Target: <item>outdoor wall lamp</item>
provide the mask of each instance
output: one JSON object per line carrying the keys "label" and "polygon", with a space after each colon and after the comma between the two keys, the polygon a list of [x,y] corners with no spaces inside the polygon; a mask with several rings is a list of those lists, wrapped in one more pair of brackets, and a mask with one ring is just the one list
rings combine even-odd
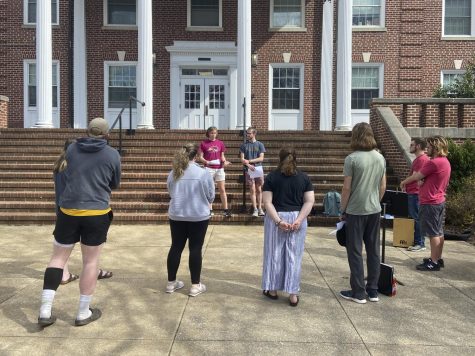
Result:
{"label": "outdoor wall lamp", "polygon": [[251,55],[251,66],[255,68],[256,66],[257,68],[258,62],[258,55],[256,51],[253,51]]}

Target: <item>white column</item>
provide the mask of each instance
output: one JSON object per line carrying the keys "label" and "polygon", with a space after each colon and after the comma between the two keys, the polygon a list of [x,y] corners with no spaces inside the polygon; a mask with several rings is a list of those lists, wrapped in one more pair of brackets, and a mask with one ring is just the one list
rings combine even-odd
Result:
{"label": "white column", "polygon": [[85,0],[74,0],[74,12],[73,57],[73,74],[74,108],[74,128],[86,128],[88,123],[87,88],[87,72],[86,37],[85,14]]}
{"label": "white column", "polygon": [[347,0],[343,1],[338,1],[338,33],[337,56],[337,86],[336,109],[336,130],[351,130],[352,126],[351,117],[351,90],[352,68],[352,10],[353,0]]}
{"label": "white column", "polygon": [[320,110],[320,130],[325,131],[332,131],[332,106],[333,90],[332,86],[333,66],[333,2],[330,0],[325,0],[323,6],[322,30],[321,77]]}
{"label": "white column", "polygon": [[137,103],[137,113],[138,120],[137,129],[154,129],[153,122],[153,53],[152,30],[152,0],[137,0],[138,47],[137,87],[137,99],[145,103],[145,107]]}
{"label": "white column", "polygon": [[251,124],[251,0],[239,0],[238,3],[238,79],[238,117],[237,119],[238,125],[243,125],[243,118],[244,113],[242,109],[242,105],[245,99],[246,105],[246,125],[248,128]]}
{"label": "white column", "polygon": [[51,0],[37,0],[36,32],[36,85],[37,107],[37,120],[34,126],[38,128],[53,128],[52,109],[52,51],[51,4]]}

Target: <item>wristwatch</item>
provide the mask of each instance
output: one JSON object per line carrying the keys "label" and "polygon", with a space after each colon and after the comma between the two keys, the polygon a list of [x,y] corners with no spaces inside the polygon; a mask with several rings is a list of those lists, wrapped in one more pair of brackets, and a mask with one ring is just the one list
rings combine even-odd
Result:
{"label": "wristwatch", "polygon": [[278,227],[282,221],[282,220],[277,221],[279,222],[275,222],[275,226],[277,226]]}

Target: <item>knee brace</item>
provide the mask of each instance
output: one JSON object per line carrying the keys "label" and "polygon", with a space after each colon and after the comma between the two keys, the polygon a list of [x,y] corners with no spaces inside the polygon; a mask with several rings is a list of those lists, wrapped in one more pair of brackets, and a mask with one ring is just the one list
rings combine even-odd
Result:
{"label": "knee brace", "polygon": [[43,289],[47,289],[54,290],[56,291],[61,282],[63,273],[63,269],[59,268],[49,267],[50,268],[46,268],[45,272],[44,279]]}

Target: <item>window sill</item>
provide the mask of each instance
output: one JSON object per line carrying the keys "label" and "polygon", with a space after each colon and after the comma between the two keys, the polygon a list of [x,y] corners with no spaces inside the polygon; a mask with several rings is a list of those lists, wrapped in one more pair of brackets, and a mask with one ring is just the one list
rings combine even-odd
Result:
{"label": "window sill", "polygon": [[269,27],[268,31],[271,32],[307,32],[307,28],[305,27]]}
{"label": "window sill", "polygon": [[136,25],[105,25],[101,27],[104,30],[132,30],[136,31],[138,30],[138,26]]}
{"label": "window sill", "polygon": [[352,29],[353,32],[387,32],[387,28],[386,27],[374,26],[353,26]]}
{"label": "window sill", "polygon": [[446,41],[475,41],[475,36],[471,36],[467,35],[468,36],[443,36],[442,35],[441,40]]}
{"label": "window sill", "polygon": [[224,31],[223,27],[205,26],[188,26],[190,27],[186,27],[186,31],[193,32],[205,31],[208,32],[220,32]]}
{"label": "window sill", "polygon": [[[24,24],[23,23],[22,28],[29,29],[36,29],[36,23],[32,24]],[[53,23],[52,26],[54,28],[58,28],[60,27],[58,23]]]}
{"label": "window sill", "polygon": [[300,114],[301,110],[291,109],[271,109],[271,114]]}

